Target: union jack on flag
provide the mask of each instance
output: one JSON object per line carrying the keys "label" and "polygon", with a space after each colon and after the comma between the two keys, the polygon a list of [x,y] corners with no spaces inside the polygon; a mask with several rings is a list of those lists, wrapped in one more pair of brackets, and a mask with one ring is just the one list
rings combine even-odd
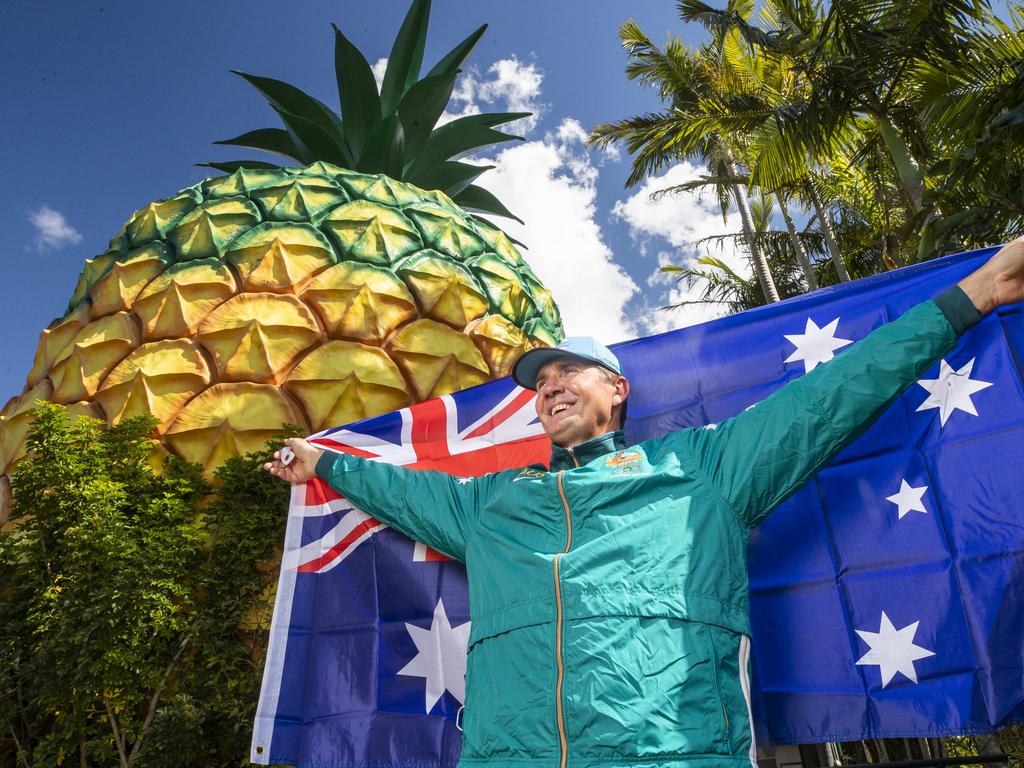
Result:
{"label": "union jack on flag", "polygon": [[[396,746],[409,762],[451,765],[459,754],[458,715],[464,696],[465,655],[469,629],[468,593],[462,564],[408,539],[363,512],[318,478],[293,488],[270,642],[252,747],[252,761],[260,763],[324,764],[313,755],[329,754],[335,764],[375,762],[381,745]],[[323,430],[308,439],[320,448],[418,469],[439,469],[466,479],[505,468],[546,462],[551,448],[533,409],[535,395],[506,379],[344,427]]]}

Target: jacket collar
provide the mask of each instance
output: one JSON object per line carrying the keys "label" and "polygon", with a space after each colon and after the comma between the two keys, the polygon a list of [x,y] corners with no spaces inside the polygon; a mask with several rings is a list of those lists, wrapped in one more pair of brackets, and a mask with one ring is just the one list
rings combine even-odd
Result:
{"label": "jacket collar", "polygon": [[625,448],[623,430],[615,430],[595,437],[570,449],[563,448],[553,444],[549,468],[554,472],[573,468],[584,465],[602,456]]}

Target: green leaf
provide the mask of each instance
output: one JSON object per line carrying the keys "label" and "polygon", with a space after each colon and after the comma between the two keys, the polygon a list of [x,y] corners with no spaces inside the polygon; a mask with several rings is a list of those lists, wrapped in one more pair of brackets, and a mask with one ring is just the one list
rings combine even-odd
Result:
{"label": "green leaf", "polygon": [[352,158],[356,163],[360,158],[364,145],[373,125],[381,116],[380,98],[372,70],[362,53],[345,37],[336,25],[332,25],[335,32],[335,66],[340,108],[344,124],[345,140]]}
{"label": "green leaf", "polygon": [[428,76],[411,87],[399,103],[397,112],[404,130],[406,146],[406,157],[414,158],[424,145],[450,99],[458,71],[445,75]]}
{"label": "green leaf", "polygon": [[469,185],[452,199],[461,206],[471,211],[477,211],[511,218],[522,224],[524,222],[509,211],[492,193],[481,187],[474,185]]}
{"label": "green leaf", "polygon": [[298,151],[297,159],[305,165],[321,160],[345,166],[351,165],[347,149],[332,137],[319,125],[303,117],[286,111],[272,105],[285,126]]}
{"label": "green leaf", "polygon": [[451,159],[480,148],[511,140],[523,140],[519,137],[493,130],[495,126],[528,116],[532,113],[495,113],[482,115],[473,115],[457,119],[437,128],[431,133],[419,154],[412,162],[412,167],[406,170],[412,173],[420,173],[430,166]]}
{"label": "green leaf", "polygon": [[212,142],[218,145],[241,146],[282,155],[291,159],[300,160],[299,153],[289,132],[279,128],[267,128],[254,130],[230,139]]}
{"label": "green leaf", "polygon": [[448,161],[430,167],[429,172],[419,176],[411,177],[404,180],[425,189],[439,189],[450,197],[454,198],[484,172],[496,167],[492,165],[477,165],[452,161]]}
{"label": "green leaf", "polygon": [[462,68],[463,64],[489,25],[484,24],[475,31],[443,57],[428,73],[426,77],[455,73]]}
{"label": "green leaf", "polygon": [[337,115],[321,102],[293,86],[278,80],[252,75],[236,70],[232,70],[256,88],[268,101],[281,118],[299,144],[303,145],[314,155],[311,159],[303,158],[305,162],[323,160],[351,167],[352,159],[345,144],[341,122]]}
{"label": "green leaf", "polygon": [[392,115],[381,120],[367,141],[357,170],[366,173],[382,173],[396,179],[402,178],[404,148],[405,146],[403,126],[397,116]]}
{"label": "green leaf", "polygon": [[212,162],[204,163],[197,163],[197,167],[209,167],[223,172],[229,174],[241,168],[256,169],[267,169],[272,170],[281,168],[280,166],[261,161],[249,160],[243,160],[239,161]]}
{"label": "green leaf", "polygon": [[405,18],[396,38],[390,54],[381,89],[381,115],[390,115],[394,113],[400,100],[409,88],[418,80],[424,52],[430,6],[429,0],[414,0]]}

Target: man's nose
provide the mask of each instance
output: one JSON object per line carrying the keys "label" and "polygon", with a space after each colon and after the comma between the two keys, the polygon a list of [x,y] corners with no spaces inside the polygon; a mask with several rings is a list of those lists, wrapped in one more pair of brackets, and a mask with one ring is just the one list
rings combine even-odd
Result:
{"label": "man's nose", "polygon": [[545,379],[538,391],[538,392],[546,397],[559,393],[563,389],[561,377],[559,376],[553,376]]}

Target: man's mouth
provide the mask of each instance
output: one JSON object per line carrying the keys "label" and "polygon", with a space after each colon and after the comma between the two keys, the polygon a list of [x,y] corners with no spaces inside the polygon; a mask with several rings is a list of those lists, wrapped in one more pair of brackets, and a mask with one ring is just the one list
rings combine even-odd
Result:
{"label": "man's mouth", "polygon": [[571,407],[570,404],[565,403],[561,403],[556,405],[551,409],[550,414],[552,417],[557,415],[562,412],[569,409]]}

